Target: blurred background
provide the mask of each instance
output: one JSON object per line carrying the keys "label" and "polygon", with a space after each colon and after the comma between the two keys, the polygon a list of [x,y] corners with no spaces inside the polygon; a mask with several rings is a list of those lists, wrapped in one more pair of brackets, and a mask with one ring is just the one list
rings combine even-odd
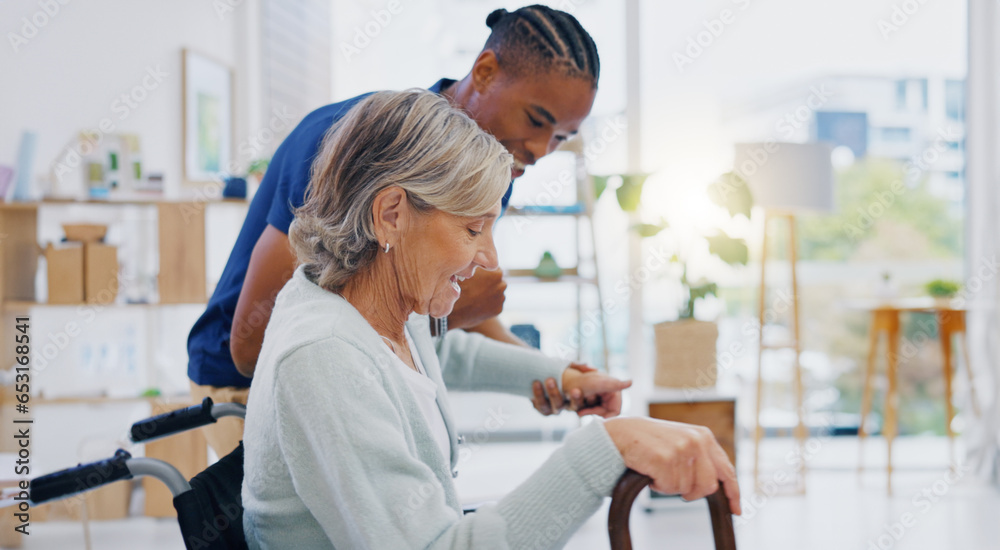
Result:
{"label": "blurred background", "polygon": [[[502,320],[551,355],[582,361],[636,383],[627,396],[627,414],[649,415],[653,404],[730,403],[729,427],[745,493],[761,496],[760,514],[736,525],[742,548],[986,548],[997,527],[973,515],[954,526],[946,519],[995,504],[995,242],[995,72],[1000,52],[991,36],[999,7],[983,0],[801,2],[789,0],[563,0],[545,3],[574,14],[598,44],[602,68],[596,103],[573,149],[546,157],[516,182],[511,209],[497,224],[497,245],[510,284]],[[6,275],[5,318],[29,314],[34,336],[32,474],[42,474],[130,447],[124,435],[130,422],[186,401],[186,335],[215,287],[268,158],[303,116],[320,106],[373,90],[428,87],[442,77],[463,78],[489,34],[484,19],[493,9],[522,6],[498,0],[237,0],[150,2],[42,0],[0,4],[8,46],[0,49],[0,166]],[[473,442],[463,496],[494,498],[514,484],[493,479],[498,471],[522,477],[581,421],[569,414],[542,418],[523,398],[456,394],[452,397],[460,428]],[[103,224],[118,267],[114,295],[103,300],[53,301],[55,285],[69,276],[20,242],[65,246],[63,223]],[[767,203],[738,143],[822,145],[827,157],[801,185],[822,207],[794,210],[795,246],[779,218],[787,209]],[[887,491],[884,395],[889,391],[884,342],[872,347],[879,310],[897,308],[898,423],[896,490]],[[169,520],[147,520],[149,495],[137,487],[93,533],[180,547]],[[969,472],[967,493],[952,494],[899,537],[883,538],[921,489],[953,471]],[[28,547],[83,547],[77,512],[65,511],[18,543]],[[682,548],[710,547],[685,514],[668,505],[636,526],[651,540],[692,529]],[[195,117],[211,115],[228,129],[208,168],[193,170],[191,142],[205,137]],[[766,472],[788,469],[811,443],[807,478],[769,493]],[[211,113],[193,113],[184,99],[196,81],[221,94]],[[863,423],[872,440],[861,451],[858,438],[869,354],[874,360],[872,412]],[[706,344],[667,333],[690,319],[715,327]],[[599,524],[588,523],[573,547],[604,547]],[[179,228],[170,226],[163,201],[194,205]],[[940,336],[942,310],[961,316],[961,334]],[[710,358],[681,373],[674,358],[706,352]],[[487,434],[482,427],[497,410],[507,419]],[[950,385],[942,374],[943,357],[954,353]],[[844,528],[836,533],[818,525],[833,516]],[[949,426],[958,438],[953,452],[947,438]],[[189,214],[204,222],[191,233]]]}

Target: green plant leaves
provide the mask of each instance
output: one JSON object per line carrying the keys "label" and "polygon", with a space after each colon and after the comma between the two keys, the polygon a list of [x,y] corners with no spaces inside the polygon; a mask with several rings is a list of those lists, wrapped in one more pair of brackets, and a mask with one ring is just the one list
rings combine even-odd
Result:
{"label": "green plant leaves", "polygon": [[714,283],[704,283],[696,285],[692,285],[690,288],[690,299],[692,302],[697,299],[704,298],[709,295],[716,296],[718,289],[717,284],[713,282]]}
{"label": "green plant leaves", "polygon": [[649,237],[653,237],[670,226],[662,217],[659,223],[654,224],[648,223],[640,223],[632,226],[632,229],[636,231],[639,236],[644,238]]}
{"label": "green plant leaves", "polygon": [[592,176],[594,188],[595,196],[595,200],[599,199],[607,187],[608,180],[611,176],[604,175],[600,176],[594,175],[596,176]]}
{"label": "green plant leaves", "polygon": [[688,284],[687,288],[688,292],[688,297],[686,303],[679,313],[679,317],[683,319],[689,319],[694,318],[694,307],[696,300],[711,295],[716,297],[718,288],[716,283],[706,282],[702,279],[696,284]]}
{"label": "green plant leaves", "polygon": [[720,231],[712,236],[706,237],[709,244],[709,251],[717,256],[728,264],[732,265],[739,264],[744,265],[748,262],[749,254],[747,243],[742,239],[735,239]]}
{"label": "green plant leaves", "polygon": [[619,205],[624,212],[635,212],[639,207],[644,182],[649,174],[626,174],[621,176],[623,181],[621,186],[616,191],[616,195]]}
{"label": "green plant leaves", "polygon": [[746,181],[736,173],[730,172],[721,176],[707,188],[709,198],[716,204],[727,209],[731,217],[741,213],[749,219],[753,202],[752,194]]}
{"label": "green plant leaves", "polygon": [[247,169],[247,175],[257,175],[262,177],[264,173],[268,167],[269,163],[269,159],[265,158],[261,158],[253,160]]}
{"label": "green plant leaves", "polygon": [[961,284],[955,281],[940,279],[936,279],[929,282],[925,285],[926,292],[931,296],[935,297],[950,298],[955,296],[961,288]]}

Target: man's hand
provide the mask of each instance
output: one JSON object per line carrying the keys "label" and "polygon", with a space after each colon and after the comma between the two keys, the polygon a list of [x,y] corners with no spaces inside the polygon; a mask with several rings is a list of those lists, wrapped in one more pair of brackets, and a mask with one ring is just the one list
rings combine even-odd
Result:
{"label": "man's hand", "polygon": [[543,415],[557,414],[566,409],[576,411],[579,416],[596,414],[606,418],[620,414],[621,406],[621,390],[631,387],[631,381],[623,382],[600,373],[596,369],[580,363],[573,363],[562,373],[563,393],[553,378],[547,379],[544,384],[540,381],[534,381],[533,386],[534,396],[532,400],[534,407]]}
{"label": "man's hand", "polygon": [[622,381],[606,375],[586,366],[573,363],[570,367],[564,370],[562,377],[562,387],[570,403],[570,409],[576,411],[580,417],[592,414],[608,418],[619,415],[621,411],[622,402],[621,391],[628,388],[632,385],[632,381]]}
{"label": "man's hand", "polygon": [[456,328],[463,329],[473,327],[480,324],[484,321],[497,316],[502,312],[507,284],[503,279],[503,273],[500,269],[490,271],[481,269],[477,269],[474,276],[460,283],[461,294],[448,318],[448,326],[450,330]]}

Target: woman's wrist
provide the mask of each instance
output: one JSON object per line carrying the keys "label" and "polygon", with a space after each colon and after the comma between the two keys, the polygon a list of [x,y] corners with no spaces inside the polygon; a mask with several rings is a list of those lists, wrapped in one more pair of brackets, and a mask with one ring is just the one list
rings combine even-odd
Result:
{"label": "woman's wrist", "polygon": [[627,442],[629,438],[625,433],[628,432],[627,423],[630,419],[626,418],[615,418],[604,421],[604,426],[609,436],[624,459],[626,452]]}

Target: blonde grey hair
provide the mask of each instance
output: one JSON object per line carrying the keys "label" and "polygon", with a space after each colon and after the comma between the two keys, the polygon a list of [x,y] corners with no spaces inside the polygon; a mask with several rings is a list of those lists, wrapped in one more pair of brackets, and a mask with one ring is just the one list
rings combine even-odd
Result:
{"label": "blonde grey hair", "polygon": [[289,239],[300,263],[311,280],[328,290],[339,291],[354,275],[372,264],[380,247],[375,234],[372,208],[376,194],[391,186],[398,186],[405,191],[409,204],[421,213],[436,209],[453,215],[474,217],[487,214],[502,197],[510,182],[512,157],[496,139],[479,128],[473,120],[438,95],[424,90],[413,89],[401,92],[376,92],[362,100],[328,130],[313,165],[305,203],[295,211],[295,219],[289,229]]}

